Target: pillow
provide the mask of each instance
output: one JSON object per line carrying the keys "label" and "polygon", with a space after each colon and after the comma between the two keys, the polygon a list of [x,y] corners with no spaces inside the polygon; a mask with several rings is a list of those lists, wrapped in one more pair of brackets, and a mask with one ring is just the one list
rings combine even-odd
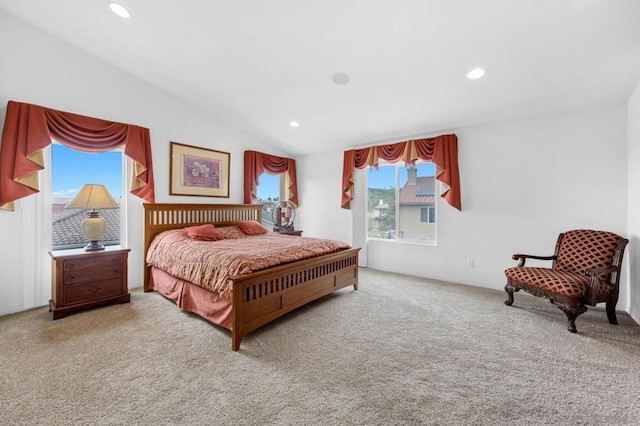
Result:
{"label": "pillow", "polygon": [[238,226],[245,234],[250,235],[266,234],[268,232],[266,228],[264,228],[261,224],[256,221],[252,220],[246,221],[238,221],[237,224]]}
{"label": "pillow", "polygon": [[201,225],[188,227],[184,228],[184,232],[189,238],[200,241],[214,241],[226,238],[218,232],[212,224]]}
{"label": "pillow", "polygon": [[220,226],[215,229],[226,239],[231,239],[246,238],[248,235],[241,231],[237,225],[231,225],[227,226]]}

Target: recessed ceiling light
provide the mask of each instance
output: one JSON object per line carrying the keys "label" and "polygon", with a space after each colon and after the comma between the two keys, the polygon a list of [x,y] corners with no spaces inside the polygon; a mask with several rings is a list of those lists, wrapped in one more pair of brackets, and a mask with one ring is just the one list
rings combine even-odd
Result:
{"label": "recessed ceiling light", "polygon": [[467,73],[467,78],[473,80],[478,79],[484,76],[485,74],[485,70],[480,68],[476,68],[478,69],[474,69]]}
{"label": "recessed ceiling light", "polygon": [[299,123],[295,121],[292,121],[288,124],[292,127],[299,127],[300,125]]}
{"label": "recessed ceiling light", "polygon": [[109,6],[113,13],[114,13],[120,17],[126,19],[130,18],[130,12],[121,5],[110,1]]}
{"label": "recessed ceiling light", "polygon": [[333,75],[332,79],[335,84],[340,85],[346,85],[349,83],[350,79],[349,75],[348,75],[344,73],[337,73]]}

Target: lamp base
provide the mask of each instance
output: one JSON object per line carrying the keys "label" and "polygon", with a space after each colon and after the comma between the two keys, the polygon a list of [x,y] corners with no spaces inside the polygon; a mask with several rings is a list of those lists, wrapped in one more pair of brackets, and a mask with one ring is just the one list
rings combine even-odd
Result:
{"label": "lamp base", "polygon": [[105,247],[98,241],[90,241],[90,242],[84,249],[85,252],[100,251],[105,250]]}
{"label": "lamp base", "polygon": [[99,241],[104,235],[106,231],[106,222],[101,216],[100,218],[98,211],[88,211],[88,216],[82,223],[81,227],[85,235],[90,242],[84,249],[87,252],[104,250],[104,246]]}
{"label": "lamp base", "polygon": [[273,231],[277,233],[281,232],[292,231],[294,230],[294,226],[293,223],[289,223],[291,224],[284,225],[280,225],[274,224]]}

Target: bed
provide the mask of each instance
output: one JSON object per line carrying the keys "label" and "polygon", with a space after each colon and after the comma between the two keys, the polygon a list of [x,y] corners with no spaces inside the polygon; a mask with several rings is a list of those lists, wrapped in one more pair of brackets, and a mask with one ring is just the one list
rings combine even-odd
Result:
{"label": "bed", "polygon": [[[350,286],[358,290],[358,248],[346,248],[330,253],[290,262],[247,273],[231,274],[226,277],[230,290],[228,295],[209,290],[184,279],[176,277],[159,268],[147,264],[148,253],[155,237],[164,232],[204,224],[213,224],[216,228],[235,225],[241,221],[261,221],[262,206],[241,204],[200,204],[144,203],[144,292],[156,291],[174,302],[183,310],[194,313],[218,325],[231,330],[233,351],[239,350],[243,336],[260,327],[297,308],[338,290]],[[280,237],[296,239],[303,237],[293,236]]]}

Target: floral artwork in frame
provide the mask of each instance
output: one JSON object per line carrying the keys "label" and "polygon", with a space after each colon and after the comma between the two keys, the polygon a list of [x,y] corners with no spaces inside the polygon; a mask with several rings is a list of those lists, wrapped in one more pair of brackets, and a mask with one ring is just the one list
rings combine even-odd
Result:
{"label": "floral artwork in frame", "polygon": [[229,153],[172,142],[170,142],[170,195],[183,195],[217,197],[229,197],[229,179],[230,157]]}

